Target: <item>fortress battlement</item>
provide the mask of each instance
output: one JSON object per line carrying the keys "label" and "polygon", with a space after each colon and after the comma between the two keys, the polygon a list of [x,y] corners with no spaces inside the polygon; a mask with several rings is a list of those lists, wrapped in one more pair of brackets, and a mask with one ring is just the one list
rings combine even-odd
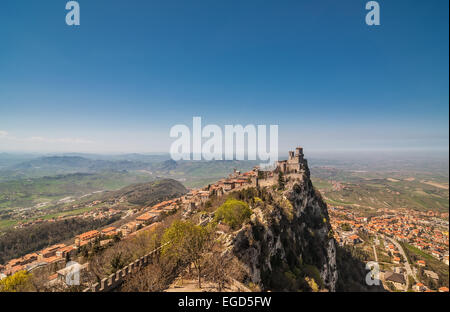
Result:
{"label": "fortress battlement", "polygon": [[295,152],[293,151],[289,151],[287,160],[279,161],[277,163],[276,171],[281,172],[285,174],[294,173],[299,173],[303,171],[307,168],[307,160],[304,158],[303,149],[302,147],[296,147]]}

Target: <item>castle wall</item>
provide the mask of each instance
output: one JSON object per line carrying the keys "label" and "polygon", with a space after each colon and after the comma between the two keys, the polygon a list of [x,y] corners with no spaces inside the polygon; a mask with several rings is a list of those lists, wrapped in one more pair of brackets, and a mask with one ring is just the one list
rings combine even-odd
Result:
{"label": "castle wall", "polygon": [[100,283],[96,283],[89,287],[83,290],[83,292],[107,292],[112,290],[118,287],[124,282],[125,278],[141,270],[149,264],[152,263],[153,257],[156,256],[159,251],[164,245],[158,248],[139,258],[129,264],[120,270],[101,280]]}

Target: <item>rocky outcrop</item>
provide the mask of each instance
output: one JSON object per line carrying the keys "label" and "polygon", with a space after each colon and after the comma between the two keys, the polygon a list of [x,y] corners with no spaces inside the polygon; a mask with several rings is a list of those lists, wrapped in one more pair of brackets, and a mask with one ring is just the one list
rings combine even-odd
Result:
{"label": "rocky outcrop", "polygon": [[309,177],[309,171],[285,176],[286,185],[284,190],[278,190],[274,187],[270,188],[259,189],[260,197],[255,202],[251,221],[235,233],[232,243],[231,252],[239,259],[247,274],[247,282],[258,285],[262,290],[285,291],[335,291],[338,277],[336,265],[336,246],[332,234],[326,205],[321,196],[314,188]]}

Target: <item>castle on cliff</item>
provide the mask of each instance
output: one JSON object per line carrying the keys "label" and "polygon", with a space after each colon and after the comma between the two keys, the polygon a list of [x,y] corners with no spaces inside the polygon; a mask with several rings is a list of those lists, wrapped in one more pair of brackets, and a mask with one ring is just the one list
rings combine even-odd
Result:
{"label": "castle on cliff", "polygon": [[280,171],[284,174],[295,173],[299,173],[306,169],[307,167],[307,160],[304,158],[303,149],[302,147],[297,147],[295,151],[289,151],[289,156],[287,160],[278,161],[276,171]]}

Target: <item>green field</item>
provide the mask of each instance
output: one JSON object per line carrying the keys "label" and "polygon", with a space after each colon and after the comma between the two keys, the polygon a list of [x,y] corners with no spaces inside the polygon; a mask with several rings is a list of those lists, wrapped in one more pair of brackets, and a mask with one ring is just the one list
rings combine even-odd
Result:
{"label": "green field", "polygon": [[[329,204],[338,205],[345,205],[367,209],[390,208],[406,208],[424,211],[432,210],[442,212],[448,212],[449,208],[449,197],[448,182],[439,175],[435,176],[410,172],[397,173],[389,172],[355,172],[347,170],[341,170],[316,168],[312,170],[312,180],[315,187],[319,189]],[[344,188],[340,190],[333,190],[331,181],[339,181]]]}
{"label": "green field", "polygon": [[[39,219],[49,220],[50,219],[55,219],[59,217],[61,217],[79,215],[92,210],[93,209],[95,208],[92,207],[86,207],[82,208],[73,210],[60,212],[56,213],[52,213],[45,215],[39,217]],[[37,217],[34,218],[19,220],[10,219],[6,220],[0,220],[0,231],[5,230],[15,225],[20,222],[28,222],[37,219]]]}
{"label": "green field", "polygon": [[40,218],[46,220],[50,219],[54,219],[60,217],[71,216],[83,214],[83,213],[88,212],[94,209],[94,207],[83,207],[83,208],[67,211],[56,213],[46,215]]}
{"label": "green field", "polygon": [[153,178],[148,175],[135,173],[121,172],[104,172],[93,174],[71,174],[48,177],[0,182],[0,210],[5,209],[31,207],[39,203],[43,203],[58,200],[70,196],[80,196],[94,191],[105,190],[114,190],[135,183],[151,181]]}
{"label": "green field", "polygon": [[0,220],[0,231],[3,230],[4,230],[13,226],[19,222],[16,220]]}

